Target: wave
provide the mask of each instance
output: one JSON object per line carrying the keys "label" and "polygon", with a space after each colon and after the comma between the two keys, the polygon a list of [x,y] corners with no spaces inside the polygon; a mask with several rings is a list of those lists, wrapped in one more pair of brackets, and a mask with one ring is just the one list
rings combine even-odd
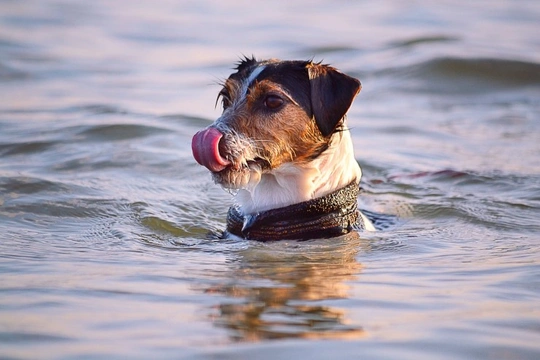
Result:
{"label": "wave", "polygon": [[499,172],[487,173],[481,173],[468,171],[446,170],[392,175],[387,178],[394,192],[397,188],[401,196],[408,194],[411,198],[413,205],[415,216],[426,219],[444,221],[444,219],[452,221],[459,219],[465,222],[472,223],[500,231],[513,231],[517,226],[521,227],[523,232],[538,232],[540,228],[536,220],[539,207],[538,197],[533,196],[540,178],[536,175],[521,176]]}
{"label": "wave", "polygon": [[512,88],[530,86],[540,86],[540,64],[532,62],[491,58],[466,58],[442,57],[399,68],[384,69],[376,72],[375,76],[389,76],[398,81],[396,85],[401,88],[405,87],[409,90],[436,92],[461,92],[492,91],[505,90]]}
{"label": "wave", "polygon": [[84,130],[79,133],[85,140],[108,141],[121,140],[125,140],[148,136],[160,133],[166,133],[167,130],[159,127],[147,125],[135,124],[131,124],[113,124],[95,125],[90,128]]}
{"label": "wave", "polygon": [[419,44],[432,43],[448,42],[461,40],[459,38],[454,36],[438,35],[431,36],[421,36],[409,39],[403,40],[394,41],[389,44],[393,47],[408,47],[415,46]]}

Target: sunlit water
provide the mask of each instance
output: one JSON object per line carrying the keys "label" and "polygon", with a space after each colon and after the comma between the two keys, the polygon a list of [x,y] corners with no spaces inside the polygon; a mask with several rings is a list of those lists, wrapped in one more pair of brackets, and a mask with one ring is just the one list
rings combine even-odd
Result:
{"label": "sunlit water", "polygon": [[[103,359],[122,358],[295,359],[334,358],[421,359],[536,359],[540,357],[540,247],[540,2],[530,1],[355,2],[351,1],[195,2],[171,1],[0,1],[0,358]],[[219,239],[212,235],[224,229],[230,195],[213,184],[208,173],[191,158],[191,134],[211,123],[220,113],[214,106],[218,85],[242,54],[277,58],[323,60],[362,80],[363,89],[348,115],[357,158],[364,171],[360,206],[370,211],[398,217],[393,225],[379,232],[318,241],[262,243]]]}

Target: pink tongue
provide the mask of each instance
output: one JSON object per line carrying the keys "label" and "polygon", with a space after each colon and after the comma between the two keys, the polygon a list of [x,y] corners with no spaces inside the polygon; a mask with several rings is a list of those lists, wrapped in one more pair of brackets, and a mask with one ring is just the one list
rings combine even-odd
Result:
{"label": "pink tongue", "polygon": [[231,164],[231,162],[221,156],[219,149],[219,142],[223,135],[223,134],[213,127],[211,127],[198,132],[193,136],[192,143],[192,150],[195,160],[200,164],[206,167],[213,172],[217,172],[221,171]]}

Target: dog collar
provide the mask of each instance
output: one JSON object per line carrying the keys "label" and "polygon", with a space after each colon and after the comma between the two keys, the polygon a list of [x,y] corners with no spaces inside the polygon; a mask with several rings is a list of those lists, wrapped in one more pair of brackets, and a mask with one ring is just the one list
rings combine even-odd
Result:
{"label": "dog collar", "polygon": [[359,188],[357,182],[353,181],[348,185],[325,196],[284,207],[253,214],[243,215],[237,206],[232,206],[229,210],[227,218],[227,232],[243,238],[262,241],[283,240],[303,240],[336,237],[364,227],[362,220],[357,209],[357,199]]}

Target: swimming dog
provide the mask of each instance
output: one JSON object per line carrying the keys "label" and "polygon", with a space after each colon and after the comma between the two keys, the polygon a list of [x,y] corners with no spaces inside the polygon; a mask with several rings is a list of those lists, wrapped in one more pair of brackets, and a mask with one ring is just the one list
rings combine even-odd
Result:
{"label": "swimming dog", "polygon": [[228,210],[226,235],[230,234],[249,239],[261,240],[296,239],[301,240],[339,236],[355,230],[374,230],[374,226],[357,208],[357,199],[362,171],[355,158],[350,133],[347,129],[345,115],[361,88],[361,82],[328,65],[311,61],[284,61],[273,59],[260,61],[250,57],[239,62],[235,70],[224,83],[218,97],[222,101],[223,113],[213,124],[195,134],[192,140],[192,149],[195,160],[210,170],[214,181],[234,194],[235,204]]}

